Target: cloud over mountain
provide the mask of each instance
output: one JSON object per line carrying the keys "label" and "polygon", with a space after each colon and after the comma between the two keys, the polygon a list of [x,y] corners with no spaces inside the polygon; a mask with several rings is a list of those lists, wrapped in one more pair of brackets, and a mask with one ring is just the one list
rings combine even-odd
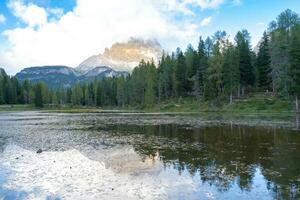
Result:
{"label": "cloud over mountain", "polygon": [[223,0],[186,0],[182,1],[176,0],[125,0],[121,1],[117,0],[77,0],[76,5],[71,11],[63,13],[61,9],[57,8],[46,8],[38,6],[31,1],[19,0],[9,0],[7,6],[20,22],[22,26],[17,25],[17,27],[3,32],[7,39],[9,46],[5,50],[0,52],[0,65],[7,66],[7,71],[13,73],[21,68],[38,65],[61,65],[76,66],[85,58],[91,55],[103,52],[105,48],[116,42],[122,42],[126,41],[131,37],[150,39],[157,39],[162,45],[168,49],[175,49],[177,46],[198,40],[200,23],[192,21],[190,16],[194,14],[190,6],[195,6],[203,9],[210,8],[215,8],[226,2]]}

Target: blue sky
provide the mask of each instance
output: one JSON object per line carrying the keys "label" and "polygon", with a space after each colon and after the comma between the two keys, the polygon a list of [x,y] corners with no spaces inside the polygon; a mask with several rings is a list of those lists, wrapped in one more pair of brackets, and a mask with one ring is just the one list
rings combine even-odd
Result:
{"label": "blue sky", "polygon": [[253,46],[255,46],[269,22],[275,19],[279,13],[289,8],[300,14],[300,0],[154,0],[111,0],[107,1],[103,0],[0,0],[0,63],[11,75],[25,67],[36,65],[62,64],[74,67],[86,58],[92,55],[101,53],[107,47],[118,41],[124,41],[131,37],[135,37],[158,40],[165,49],[169,51],[174,50],[178,46],[184,49],[191,42],[195,47],[200,35],[206,37],[211,35],[218,30],[225,30],[233,38],[237,31],[246,28],[251,33]]}

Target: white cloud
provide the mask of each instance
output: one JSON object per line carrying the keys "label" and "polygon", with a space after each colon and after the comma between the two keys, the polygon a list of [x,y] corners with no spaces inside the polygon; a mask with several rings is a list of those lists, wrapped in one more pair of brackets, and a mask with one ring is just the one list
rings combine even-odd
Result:
{"label": "white cloud", "polygon": [[6,17],[4,15],[0,14],[0,24],[5,23],[6,19]]}
{"label": "white cloud", "polygon": [[10,0],[8,4],[8,6],[12,11],[15,16],[19,18],[25,23],[32,27],[37,25],[38,26],[45,24],[47,21],[47,13],[45,9],[37,6],[33,4],[25,5],[23,1],[24,0]]}
{"label": "white cloud", "polygon": [[206,17],[208,18],[204,18],[200,23],[200,24],[202,27],[206,26],[210,24],[212,20],[212,17]]}
{"label": "white cloud", "polygon": [[188,4],[192,3],[197,5],[204,9],[209,8],[216,8],[218,7],[226,1],[224,0],[185,0],[185,3]]}
{"label": "white cloud", "polygon": [[[65,14],[61,8],[47,8],[41,7],[23,0],[9,0],[8,5],[14,15],[27,26],[23,28],[18,27],[13,29],[4,31],[2,34],[7,37],[9,46],[4,49],[0,50],[0,66],[7,66],[8,73],[14,73],[25,67],[39,65],[54,65],[58,64],[71,66],[75,67],[81,62],[88,57],[102,52],[107,47],[118,41],[124,41],[131,37],[137,37],[147,39],[156,39],[168,50],[173,50],[178,46],[185,48],[186,44],[197,42],[199,35],[199,30],[200,26],[206,26],[212,21],[212,17],[208,17],[202,20],[201,24],[196,24],[191,16],[194,15],[192,7],[201,7],[202,9],[215,8],[226,2],[238,1],[236,0],[130,0],[124,0],[121,2],[118,0],[76,0],[76,7],[71,11]],[[180,20],[176,16],[181,15]]]}
{"label": "white cloud", "polygon": [[[119,0],[112,0],[108,1],[100,0],[77,0],[77,4],[73,11],[64,14],[56,20],[47,20],[47,12],[45,8],[39,7],[33,4],[25,4],[20,0],[11,0],[9,6],[15,15],[28,25],[27,27],[8,30],[3,33],[7,38],[11,46],[4,52],[0,52],[0,65],[8,66],[9,73],[14,73],[25,67],[37,65],[48,65],[61,64],[75,67],[86,58],[92,55],[100,53],[107,47],[118,41],[124,41],[131,37],[137,37],[147,39],[156,38],[165,47],[172,50],[181,45],[184,46],[189,42],[198,40],[198,26],[188,20],[176,21],[172,18],[173,10],[175,10],[175,5],[183,5],[177,1],[167,1],[160,0],[156,1],[148,0],[123,0],[121,4]],[[191,14],[189,10],[182,7],[180,13],[184,15]]]}
{"label": "white cloud", "polygon": [[51,8],[46,10],[51,14],[52,14],[57,18],[58,18],[62,17],[64,13],[63,9],[59,8]]}

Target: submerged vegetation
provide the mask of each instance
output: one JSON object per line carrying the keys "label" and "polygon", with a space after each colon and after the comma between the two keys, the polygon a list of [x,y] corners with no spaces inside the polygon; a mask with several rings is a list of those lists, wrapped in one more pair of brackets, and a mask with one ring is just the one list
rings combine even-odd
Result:
{"label": "submerged vegetation", "polygon": [[[236,34],[234,43],[230,41],[225,31],[218,31],[211,37],[204,39],[201,36],[197,50],[190,44],[185,52],[178,48],[175,53],[163,55],[157,67],[154,63],[141,61],[129,76],[114,77],[83,83],[79,83],[70,88],[59,88],[52,90],[43,83],[39,83],[34,85],[27,81],[20,83],[16,78],[7,76],[3,71],[0,75],[0,104],[32,104],[40,108],[44,106],[65,106],[76,107],[85,106],[89,107],[130,108],[164,111],[239,111],[250,112],[268,111],[280,112],[299,111],[298,99],[300,94],[300,20],[298,15],[289,9],[279,15],[276,21],[271,22],[269,28],[263,35],[257,53],[252,49],[250,33],[246,30],[241,30]],[[290,102],[295,102],[294,107]]]}

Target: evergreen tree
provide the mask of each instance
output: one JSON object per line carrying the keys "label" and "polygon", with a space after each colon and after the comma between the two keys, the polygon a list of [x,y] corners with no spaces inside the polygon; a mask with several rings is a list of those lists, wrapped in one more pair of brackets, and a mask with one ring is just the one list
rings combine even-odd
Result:
{"label": "evergreen tree", "polygon": [[147,63],[146,66],[146,76],[145,93],[145,105],[148,106],[153,106],[156,102],[156,68],[154,62],[152,61],[151,63]]}
{"label": "evergreen tree", "polygon": [[[207,74],[208,74],[208,81],[209,81],[211,85],[209,99],[211,100],[216,99],[221,96],[221,94],[223,90],[223,64],[224,66],[223,60],[223,56],[221,50],[221,46],[223,38],[217,38],[215,43],[213,47],[212,57],[210,58],[209,63]],[[219,35],[217,34],[216,34],[217,36]]]}
{"label": "evergreen tree", "polygon": [[175,83],[174,79],[174,74],[175,62],[171,57],[170,55],[166,55],[164,53],[160,62],[157,70],[158,74],[158,101],[167,99],[173,97],[174,97]]}
{"label": "evergreen tree", "polygon": [[42,83],[38,83],[37,85],[36,83],[35,90],[34,101],[35,107],[40,108],[42,108],[44,104],[43,101],[44,97],[43,99],[43,87]]}
{"label": "evergreen tree", "polygon": [[72,89],[70,88],[68,88],[66,92],[66,102],[67,104],[71,104],[72,102]]}
{"label": "evergreen tree", "polygon": [[242,91],[242,96],[244,93],[246,88],[252,86],[254,86],[255,80],[254,70],[253,67],[251,58],[250,39],[250,35],[247,30],[243,30],[238,32],[235,38],[235,39],[237,46],[239,59],[240,79],[240,83]]}
{"label": "evergreen tree", "polygon": [[29,80],[25,80],[23,84],[23,86],[24,100],[25,104],[30,104],[31,102],[30,95],[31,85]]}
{"label": "evergreen tree", "polygon": [[258,87],[264,90],[268,90],[271,89],[271,85],[272,81],[271,76],[271,62],[269,52],[269,41],[267,33],[265,32],[261,43],[259,47],[259,51],[257,57],[256,64],[258,75]]}
{"label": "evergreen tree", "polygon": [[183,97],[187,95],[187,72],[185,58],[181,50],[178,47],[176,54],[176,59],[175,74],[176,92],[176,96],[179,97]]}
{"label": "evergreen tree", "polygon": [[205,44],[205,43],[202,39],[202,37],[200,37],[197,54],[198,58],[197,69],[194,79],[194,89],[195,95],[197,98],[198,100],[204,94],[204,90],[205,76],[207,72],[208,62],[208,57],[206,53]]}
{"label": "evergreen tree", "polygon": [[288,48],[290,37],[290,30],[299,23],[299,17],[297,13],[295,13],[288,9],[283,12],[278,16],[277,20],[270,23],[269,28],[270,33],[271,37],[270,44],[270,51],[271,59],[272,73],[271,71],[272,79],[272,83],[273,91],[282,96],[289,96],[290,79],[290,75],[288,71],[289,65],[290,64],[289,57],[289,52]]}
{"label": "evergreen tree", "polygon": [[290,44],[289,49],[289,55],[290,61],[289,72],[291,79],[291,93],[295,98],[295,107],[297,112],[299,112],[299,105],[298,100],[300,96],[300,24],[292,29],[291,36]]}
{"label": "evergreen tree", "polygon": [[97,85],[96,98],[96,104],[98,107],[103,105],[102,102],[102,91],[101,84],[99,81]]}
{"label": "evergreen tree", "polygon": [[72,90],[72,104],[75,105],[81,105],[83,102],[83,93],[82,88],[80,84],[76,84]]}
{"label": "evergreen tree", "polygon": [[240,80],[240,75],[238,59],[237,52],[236,48],[227,40],[226,42],[226,46],[224,56],[224,63],[223,67],[224,79],[224,87],[226,95],[228,95],[230,104],[233,102],[233,96],[238,93],[238,91]]}
{"label": "evergreen tree", "polygon": [[125,106],[126,100],[126,95],[125,82],[126,84],[125,79],[125,77],[122,76],[116,79],[117,89],[117,98],[116,96],[117,101],[117,105],[123,107]]}
{"label": "evergreen tree", "polygon": [[3,76],[1,70],[0,73],[0,104],[4,104],[4,95],[3,92],[4,94],[3,87]]}

